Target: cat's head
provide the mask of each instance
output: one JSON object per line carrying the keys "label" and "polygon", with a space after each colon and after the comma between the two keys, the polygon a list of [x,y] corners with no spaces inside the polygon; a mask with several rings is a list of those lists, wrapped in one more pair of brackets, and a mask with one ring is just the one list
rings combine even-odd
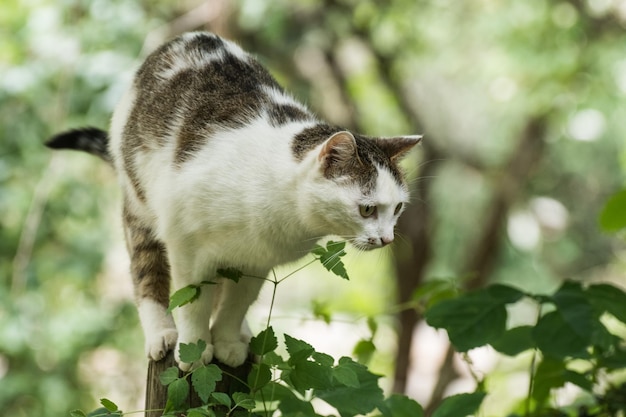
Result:
{"label": "cat's head", "polygon": [[348,241],[361,250],[369,250],[385,246],[394,240],[394,229],[398,219],[409,200],[409,193],[402,173],[398,165],[401,158],[420,141],[421,136],[409,136],[389,138],[370,138],[344,131],[339,131],[326,138],[310,155],[312,189],[308,190],[309,218],[315,224],[315,228],[329,234],[337,235]]}

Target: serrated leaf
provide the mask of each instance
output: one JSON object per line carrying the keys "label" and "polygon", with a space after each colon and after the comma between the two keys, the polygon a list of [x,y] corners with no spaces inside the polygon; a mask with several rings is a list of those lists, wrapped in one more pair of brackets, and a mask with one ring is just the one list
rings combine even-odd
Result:
{"label": "serrated leaf", "polygon": [[196,300],[199,296],[201,291],[199,287],[194,285],[189,285],[178,290],[173,294],[171,295],[169,305],[167,311],[168,313],[172,311],[175,307],[180,307]]}
{"label": "serrated leaf", "polygon": [[221,269],[217,269],[217,273],[222,277],[233,281],[237,283],[243,275],[243,272],[235,268],[219,268]]}
{"label": "serrated leaf", "polygon": [[196,407],[188,410],[187,409],[186,417],[205,417],[213,415],[207,408],[203,407]]}
{"label": "serrated leaf", "polygon": [[190,388],[188,381],[184,378],[180,378],[173,382],[168,385],[167,396],[167,402],[165,410],[166,412],[174,410],[178,410],[188,398]]}
{"label": "serrated leaf", "polygon": [[212,392],[211,396],[215,401],[218,404],[223,405],[229,408],[231,407],[232,403],[231,399],[228,394],[223,393],[219,392]]}
{"label": "serrated leaf", "polygon": [[88,413],[86,417],[100,417],[105,416],[114,417],[118,417],[122,416],[122,414],[120,410],[112,412],[103,407],[101,407]]}
{"label": "serrated leaf", "polygon": [[290,357],[288,361],[289,364],[293,364],[300,361],[308,359],[315,351],[313,347],[307,343],[301,340],[296,339],[286,334],[285,333],[284,338],[287,351]]}
{"label": "serrated leaf", "polygon": [[423,409],[416,401],[411,399],[404,395],[394,394],[388,398],[378,407],[384,417],[423,417]]}
{"label": "serrated leaf", "polygon": [[278,403],[278,409],[281,413],[281,416],[294,417],[303,417],[316,416],[315,410],[310,402],[302,400],[294,396],[285,398]]}
{"label": "serrated leaf", "polygon": [[349,279],[345,266],[340,258],[346,254],[344,250],[345,246],[345,242],[337,242],[329,241],[325,248],[318,246],[315,247],[312,252],[319,256],[319,260],[326,269],[347,280]]}
{"label": "serrated leaf", "polygon": [[599,222],[602,229],[607,232],[616,232],[626,227],[626,190],[621,190],[609,198],[602,211],[599,218]]}
{"label": "serrated leaf", "polygon": [[86,416],[85,412],[79,409],[75,409],[70,411],[70,417],[86,417]]}
{"label": "serrated leaf", "polygon": [[100,401],[101,405],[111,412],[114,412],[119,410],[118,406],[113,402],[106,398],[101,398]]}
{"label": "serrated leaf", "polygon": [[240,392],[235,392],[232,396],[234,402],[236,406],[247,409],[247,410],[251,410],[255,408],[256,404],[253,398],[248,394]]}
{"label": "serrated leaf", "polygon": [[289,376],[289,378],[296,390],[302,393],[309,389],[318,389],[323,390],[331,386],[331,368],[320,365],[319,363],[307,361],[301,361],[294,364],[294,366]]}
{"label": "serrated leaf", "polygon": [[261,356],[273,351],[278,347],[278,341],[275,335],[272,327],[270,326],[251,339],[250,344],[250,350],[253,354]]}
{"label": "serrated leaf", "polygon": [[598,317],[588,300],[589,297],[583,289],[580,283],[571,281],[565,281],[552,297],[560,315],[568,325],[570,329],[589,344],[595,327],[598,323]]}
{"label": "serrated leaf", "polygon": [[550,391],[554,388],[562,387],[566,381],[564,375],[566,368],[563,360],[555,359],[545,356],[538,366],[535,373],[531,396],[537,403],[539,407],[543,405],[549,399]]}
{"label": "serrated leaf", "polygon": [[202,340],[198,340],[198,342],[194,344],[195,343],[184,344],[186,343],[180,343],[179,348],[179,354],[181,362],[189,363],[193,363],[200,360],[202,354],[206,348],[206,343]]}
{"label": "serrated leaf", "polygon": [[333,378],[343,385],[354,388],[359,388],[360,384],[356,372],[350,367],[340,363],[337,367],[333,368],[332,373]]}
{"label": "serrated leaf", "polygon": [[311,356],[314,361],[323,366],[331,368],[334,364],[334,358],[331,356],[327,354],[319,352],[314,352]]}
{"label": "serrated leaf", "polygon": [[199,368],[193,371],[191,376],[192,386],[205,405],[209,400],[210,395],[215,391],[216,386],[216,382],[222,380],[222,371],[215,365],[211,364]]}
{"label": "serrated leaf", "polygon": [[474,415],[479,408],[486,394],[483,392],[476,392],[474,393],[467,393],[455,395],[445,398],[437,409],[433,413],[432,417],[465,417],[470,415]]}
{"label": "serrated leaf", "polygon": [[176,367],[169,367],[159,375],[159,379],[162,385],[166,386],[168,385],[179,378],[179,369]]}
{"label": "serrated leaf", "polygon": [[264,363],[254,364],[251,371],[248,376],[248,385],[251,391],[256,391],[260,389],[271,381],[272,375],[271,371],[268,365]]}
{"label": "serrated leaf", "polygon": [[[344,366],[350,369],[356,374],[359,385],[358,387],[351,387],[343,385],[332,385],[325,389],[319,389],[315,391],[315,395],[337,409],[337,410],[342,417],[368,414],[384,401],[383,390],[378,385],[379,376],[373,374],[364,366],[347,357],[342,357],[339,361],[339,366]],[[353,400],[358,397],[358,401]]]}

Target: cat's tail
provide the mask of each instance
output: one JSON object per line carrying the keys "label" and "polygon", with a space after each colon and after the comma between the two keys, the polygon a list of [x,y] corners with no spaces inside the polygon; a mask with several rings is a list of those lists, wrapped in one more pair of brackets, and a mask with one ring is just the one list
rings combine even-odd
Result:
{"label": "cat's tail", "polygon": [[54,136],[45,143],[46,146],[53,149],[70,149],[83,151],[99,157],[109,164],[113,163],[112,157],[108,150],[108,144],[109,138],[107,132],[97,128],[91,127],[70,130],[60,133]]}

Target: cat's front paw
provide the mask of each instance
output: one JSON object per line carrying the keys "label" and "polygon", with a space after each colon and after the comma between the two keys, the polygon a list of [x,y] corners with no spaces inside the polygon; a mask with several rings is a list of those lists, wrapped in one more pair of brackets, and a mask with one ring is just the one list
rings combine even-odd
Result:
{"label": "cat's front paw", "polygon": [[215,357],[221,362],[232,367],[238,367],[244,363],[248,356],[248,345],[241,341],[227,342],[229,341],[218,341],[214,343],[215,349]]}
{"label": "cat's front paw", "polygon": [[181,361],[180,356],[180,340],[176,347],[175,352],[175,359],[180,369],[185,372],[189,371],[202,365],[206,365],[210,363],[213,359],[214,352],[214,348],[212,344],[207,343],[206,347],[202,353],[199,362],[189,363]]}
{"label": "cat's front paw", "polygon": [[145,344],[145,351],[148,358],[154,361],[159,361],[166,355],[168,351],[172,350],[176,344],[178,335],[176,329],[171,329],[164,329],[156,334],[146,339]]}

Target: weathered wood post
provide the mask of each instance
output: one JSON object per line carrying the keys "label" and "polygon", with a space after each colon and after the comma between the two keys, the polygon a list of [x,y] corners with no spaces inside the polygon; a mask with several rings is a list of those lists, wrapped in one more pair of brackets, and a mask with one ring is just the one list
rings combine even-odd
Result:
{"label": "weathered wood post", "polygon": [[[154,361],[150,360],[147,374],[145,408],[146,410],[145,417],[161,417],[167,401],[167,387],[162,385],[159,379],[159,375],[168,368],[176,365],[173,352],[170,351],[161,361]],[[247,378],[252,369],[253,359],[250,357],[244,364],[236,368],[229,367],[218,362],[214,362],[223,372],[222,380],[217,383],[215,391],[231,395],[235,392],[249,392],[248,387],[240,381],[247,381]],[[201,401],[193,389],[191,389],[188,400],[189,407],[201,406]],[[179,377],[183,373],[179,370]]]}

